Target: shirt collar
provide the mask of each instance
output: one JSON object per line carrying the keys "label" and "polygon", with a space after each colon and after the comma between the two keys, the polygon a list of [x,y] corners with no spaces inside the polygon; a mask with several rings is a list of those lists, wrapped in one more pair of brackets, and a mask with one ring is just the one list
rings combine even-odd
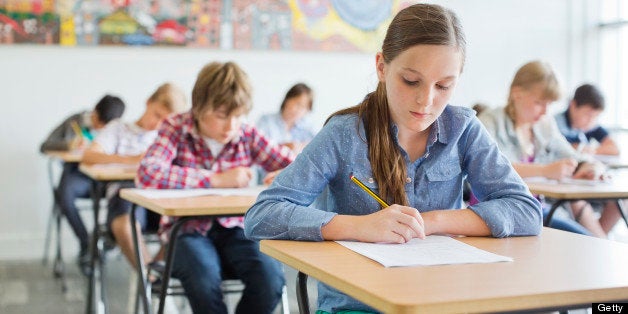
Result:
{"label": "shirt collar", "polygon": [[569,115],[569,109],[568,109],[562,114],[564,114],[567,127],[570,129],[571,129],[571,123]]}
{"label": "shirt collar", "polygon": [[[439,122],[440,116],[432,125],[430,128],[430,132],[428,137],[427,144],[428,147],[433,145],[437,141],[447,145],[446,130],[442,125],[444,125]],[[399,146],[398,139],[398,126],[393,123],[391,127],[391,130],[395,144]]]}

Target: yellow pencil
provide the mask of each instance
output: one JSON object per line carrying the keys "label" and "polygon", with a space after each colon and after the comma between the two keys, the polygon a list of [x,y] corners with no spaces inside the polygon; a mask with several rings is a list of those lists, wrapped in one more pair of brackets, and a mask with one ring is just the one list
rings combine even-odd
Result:
{"label": "yellow pencil", "polygon": [[73,130],[78,138],[81,138],[83,136],[82,131],[80,127],[76,121],[72,121],[71,124]]}
{"label": "yellow pencil", "polygon": [[350,179],[357,185],[361,188],[371,196],[380,204],[385,208],[390,206],[387,203],[374,192],[369,188],[365,185],[358,179],[355,176],[351,175]]}

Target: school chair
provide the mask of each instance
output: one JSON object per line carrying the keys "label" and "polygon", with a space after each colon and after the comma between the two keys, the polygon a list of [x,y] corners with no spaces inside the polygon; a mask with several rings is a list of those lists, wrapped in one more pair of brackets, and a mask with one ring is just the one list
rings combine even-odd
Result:
{"label": "school chair", "polygon": [[53,265],[53,273],[54,277],[60,280],[63,293],[67,292],[67,286],[65,278],[65,270],[62,255],[61,232],[61,223],[62,215],[58,200],[57,184],[58,184],[60,175],[58,170],[54,170],[57,166],[61,162],[52,158],[49,158],[47,166],[49,184],[52,194],[52,206],[47,225],[44,246],[44,252],[42,261],[43,265],[47,265],[52,237],[54,231],[56,237],[55,246],[55,255]]}
{"label": "school chair", "polygon": [[[146,269],[147,274],[147,278],[153,278],[153,281],[147,282],[147,289],[151,294],[151,299],[156,298],[158,300],[161,294],[162,286],[161,282],[165,268],[165,261],[151,262]],[[223,268],[223,279],[221,284],[221,288],[223,295],[223,299],[229,308],[228,299],[230,295],[242,293],[245,287],[242,281],[236,278],[236,276],[226,268]],[[167,296],[186,297],[185,291],[177,279],[170,278],[168,287],[165,293]],[[285,284],[282,290],[282,299],[281,303],[282,309],[282,314],[290,314],[288,294]],[[158,235],[155,233],[148,232],[142,234],[147,245],[153,243],[160,243]],[[139,309],[141,301],[141,287],[137,285],[135,298],[134,313],[139,313]],[[152,308],[144,313],[153,312]],[[148,305],[152,307],[153,304]]]}

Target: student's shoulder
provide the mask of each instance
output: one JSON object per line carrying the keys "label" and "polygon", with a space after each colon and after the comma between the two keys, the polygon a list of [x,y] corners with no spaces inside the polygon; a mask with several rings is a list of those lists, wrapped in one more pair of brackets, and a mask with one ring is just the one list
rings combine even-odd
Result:
{"label": "student's shoulder", "polygon": [[470,108],[462,107],[461,106],[447,105],[444,110],[439,119],[444,122],[446,125],[458,127],[462,129],[466,128],[469,124],[473,123],[477,123],[476,115],[475,111]]}
{"label": "student's shoulder", "polygon": [[358,115],[354,113],[337,115],[331,117],[323,127],[321,131],[323,134],[328,133],[332,135],[344,135],[348,133],[354,134],[360,125],[361,126],[362,124]]}
{"label": "student's shoulder", "polygon": [[490,123],[495,123],[506,118],[506,115],[504,107],[498,107],[494,108],[489,108],[484,110],[477,116],[480,122],[485,123],[483,124]]}
{"label": "student's shoulder", "polygon": [[468,120],[472,119],[475,115],[475,111],[470,108],[460,106],[450,105],[446,105],[445,110],[444,109],[443,114],[445,117],[461,119]]}

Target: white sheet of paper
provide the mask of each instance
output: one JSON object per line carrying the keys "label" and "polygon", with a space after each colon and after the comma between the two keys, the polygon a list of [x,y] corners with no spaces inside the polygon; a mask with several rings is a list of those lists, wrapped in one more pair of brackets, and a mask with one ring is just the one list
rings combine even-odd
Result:
{"label": "white sheet of paper", "polygon": [[136,189],[137,193],[144,197],[152,199],[163,198],[177,198],[194,197],[207,195],[230,196],[256,196],[267,187],[264,186],[253,186],[255,187],[239,188],[218,188],[196,189]]}
{"label": "white sheet of paper", "polygon": [[474,247],[446,236],[441,236],[431,235],[422,240],[416,238],[404,244],[369,243],[345,241],[335,241],[338,243],[358,253],[376,261],[386,267],[442,265],[447,264],[487,263],[513,261],[512,258],[491,253]]}
{"label": "white sheet of paper", "polygon": [[557,184],[559,183],[564,184],[579,185],[594,186],[604,184],[609,184],[611,181],[592,180],[584,179],[564,178],[560,180],[556,180],[550,179],[543,177],[528,177],[523,180],[528,183],[548,183]]}

